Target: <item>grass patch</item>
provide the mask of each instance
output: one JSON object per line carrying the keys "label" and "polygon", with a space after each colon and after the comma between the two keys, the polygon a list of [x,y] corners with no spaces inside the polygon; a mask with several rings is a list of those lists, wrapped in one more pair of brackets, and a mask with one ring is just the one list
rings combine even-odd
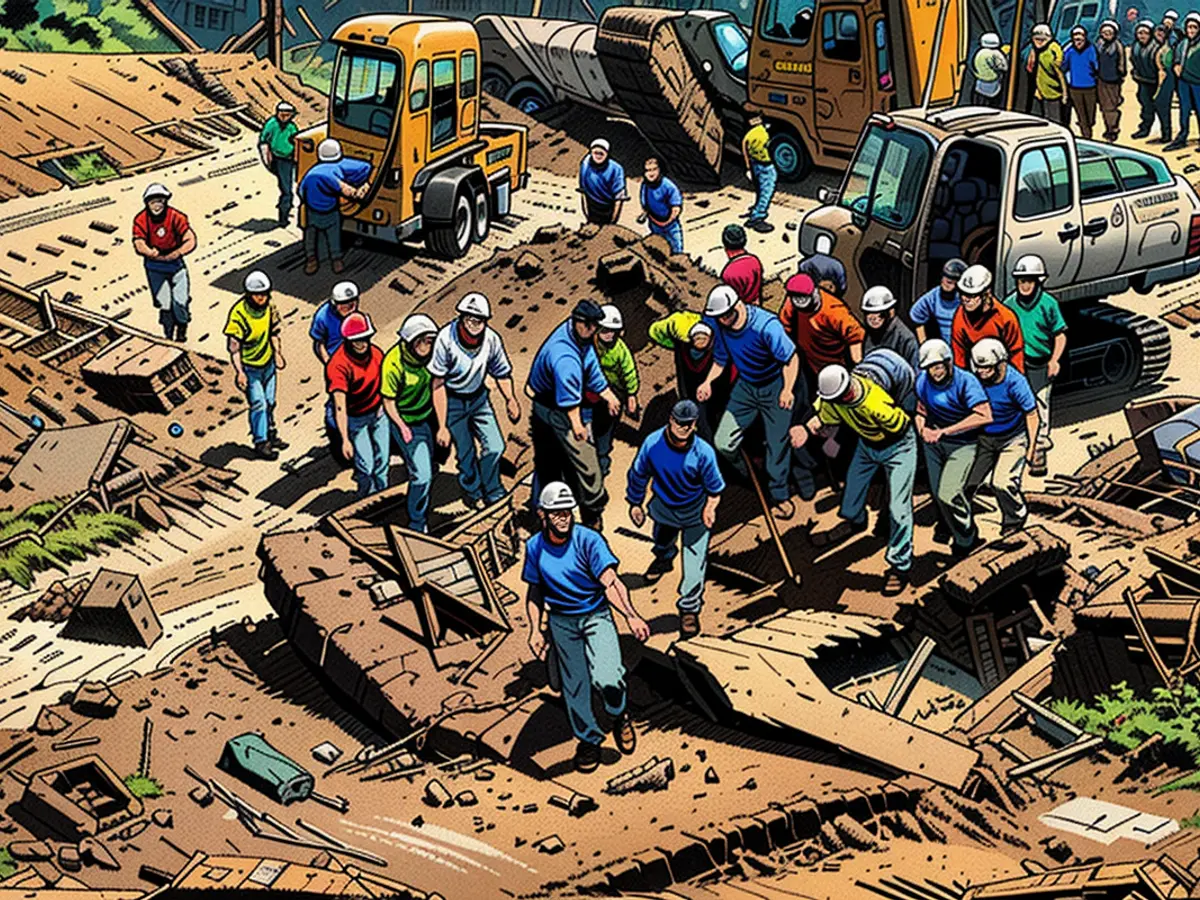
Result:
{"label": "grass patch", "polygon": [[160,782],[153,778],[138,774],[131,774],[124,779],[124,783],[127,788],[136,798],[155,798],[163,796],[164,791]]}
{"label": "grass patch", "polygon": [[1189,816],[1179,819],[1181,828],[1200,828],[1200,811]]}
{"label": "grass patch", "polygon": [[[141,533],[142,526],[133,519],[115,513],[83,511],[68,515],[63,523],[44,536],[42,546],[29,539],[0,550],[0,579],[6,579],[28,589],[39,572],[55,569],[66,572],[68,563],[82,561],[90,555],[97,555],[105,548],[117,547]],[[0,509],[0,540],[36,530],[52,518],[62,506],[62,501],[50,501],[33,505],[22,511]]]}
{"label": "grass patch", "polygon": [[15,873],[19,867],[15,860],[13,859],[7,846],[0,847],[0,880],[6,879]]}
{"label": "grass patch", "polygon": [[99,152],[91,151],[61,158],[55,161],[61,170],[77,185],[82,185],[93,181],[115,177],[119,174],[110,162]]}
{"label": "grass patch", "polygon": [[137,8],[132,0],[25,0],[5,0],[0,6],[0,48],[41,52],[118,53],[140,52],[173,52],[179,49],[173,40]]}

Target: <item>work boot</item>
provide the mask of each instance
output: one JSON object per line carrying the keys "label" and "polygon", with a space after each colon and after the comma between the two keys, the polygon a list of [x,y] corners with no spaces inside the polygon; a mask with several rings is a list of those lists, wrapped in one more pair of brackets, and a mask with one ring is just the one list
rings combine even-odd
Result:
{"label": "work boot", "polygon": [[333,273],[338,274],[342,273],[346,267],[342,259],[334,259],[332,263],[332,269]]}
{"label": "work boot", "polygon": [[888,572],[881,589],[882,596],[895,596],[899,594],[904,590],[908,583],[908,573],[891,569]]}
{"label": "work boot", "polygon": [[674,560],[655,557],[649,565],[645,574],[647,579],[655,581],[672,571],[674,567]]}
{"label": "work boot", "polygon": [[1149,133],[1150,133],[1148,129],[1142,129],[1140,128],[1132,134],[1130,138],[1137,139],[1142,139],[1148,137]]}
{"label": "work boot", "polygon": [[775,226],[764,220],[751,220],[746,223],[746,227],[758,233],[770,233],[775,230]]}
{"label": "work boot", "polygon": [[282,440],[277,433],[271,433],[268,439],[268,443],[273,449],[280,450],[286,450],[290,446],[288,442]]}
{"label": "work boot", "polygon": [[164,335],[167,340],[175,340],[175,324],[173,323],[166,323],[162,325]]}
{"label": "work boot", "polygon": [[630,755],[635,751],[637,739],[635,731],[628,713],[623,713],[613,722],[613,736],[618,749],[622,755]]}
{"label": "work boot", "polygon": [[181,343],[186,341],[187,335],[187,324],[176,324],[175,329],[174,340]]}
{"label": "work boot", "polygon": [[261,459],[272,461],[279,459],[279,452],[271,446],[269,442],[264,442],[259,444],[255,445],[254,451],[256,456]]}
{"label": "work boot", "polygon": [[686,612],[679,615],[679,630],[680,638],[684,640],[694,637],[700,634],[700,621],[698,613]]}
{"label": "work boot", "polygon": [[1163,148],[1164,151],[1172,151],[1184,149],[1186,145],[1186,142],[1178,139],[1176,139],[1167,143]]}
{"label": "work boot", "polygon": [[290,219],[289,213],[281,212],[278,217],[278,224],[280,228],[285,228],[289,225]]}
{"label": "work boot", "polygon": [[778,520],[785,521],[792,519],[795,514],[795,504],[789,499],[772,505],[771,511],[773,516]]}
{"label": "work boot", "polygon": [[866,531],[868,526],[866,519],[859,523],[843,520],[837,525],[832,528],[822,532],[818,532],[812,535],[811,540],[814,546],[819,547],[831,546],[845,542],[853,537]]}
{"label": "work boot", "polygon": [[318,259],[314,257],[315,258],[308,258],[305,263],[304,271],[306,275],[315,275],[319,269],[319,263]]}
{"label": "work boot", "polygon": [[1048,474],[1046,454],[1045,450],[1041,449],[1037,449],[1034,454],[1034,458],[1030,464],[1028,474],[1034,477],[1044,477]]}
{"label": "work boot", "polygon": [[934,543],[946,545],[952,543],[953,536],[950,528],[943,520],[939,518],[934,527],[932,539]]}
{"label": "work boot", "polygon": [[965,559],[981,546],[985,543],[977,534],[969,544],[965,545],[961,545],[954,543],[951,548],[951,553],[954,558],[958,560]]}
{"label": "work boot", "polygon": [[589,773],[594,771],[599,767],[601,759],[601,750],[600,745],[579,740],[574,757],[574,768],[581,773]]}

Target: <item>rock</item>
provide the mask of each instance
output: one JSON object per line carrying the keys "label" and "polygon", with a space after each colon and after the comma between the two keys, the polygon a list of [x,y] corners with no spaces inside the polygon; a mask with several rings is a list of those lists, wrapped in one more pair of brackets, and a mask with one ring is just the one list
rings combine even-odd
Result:
{"label": "rock", "polygon": [[120,869],[120,864],[117,860],[101,841],[95,838],[89,837],[83,839],[79,845],[82,858],[86,864],[95,866],[103,870],[115,871]]}
{"label": "rock", "polygon": [[460,806],[467,807],[477,805],[478,800],[473,791],[465,790],[454,796],[454,801]]}
{"label": "rock", "polygon": [[720,778],[714,767],[709,766],[704,773],[704,780],[706,784],[720,784]]}
{"label": "rock", "polygon": [[454,801],[452,796],[448,790],[436,779],[432,779],[425,787],[424,801],[429,805],[435,807],[448,807],[452,806]]}
{"label": "rock", "polygon": [[562,852],[566,846],[558,835],[552,834],[535,842],[533,845],[541,853],[552,855]]}
{"label": "rock", "polygon": [[758,786],[755,778],[751,777],[738,789],[741,790],[756,790]]}
{"label": "rock", "polygon": [[188,795],[193,801],[203,808],[210,806],[213,802],[213,795],[211,789],[205,785],[198,785],[191,790]]}
{"label": "rock", "polygon": [[165,829],[173,829],[173,812],[169,809],[158,809],[153,812],[151,818],[154,824]]}
{"label": "rock", "polygon": [[53,852],[45,841],[19,841],[9,844],[9,852],[14,860],[23,862],[44,861],[53,858]]}
{"label": "rock", "polygon": [[397,581],[388,579],[378,582],[370,586],[368,594],[374,606],[381,608],[389,606],[404,599],[404,595],[401,587]]}
{"label": "rock", "polygon": [[50,736],[58,734],[67,728],[71,723],[61,715],[48,707],[42,707],[33,726],[33,730],[39,735]]}
{"label": "rock", "polygon": [[568,229],[563,224],[553,224],[539,227],[535,232],[531,240],[532,244],[544,244],[553,243],[557,241],[568,233]]}
{"label": "rock", "polygon": [[343,755],[343,751],[331,742],[325,741],[312,748],[311,753],[315,760],[327,765],[332,765]]}
{"label": "rock", "polygon": [[476,771],[474,775],[475,780],[483,782],[494,780],[495,776],[494,770],[486,768]]}
{"label": "rock", "polygon": [[661,759],[655,756],[645,763],[612,778],[606,784],[605,791],[610,794],[617,795],[633,792],[643,792],[665,790],[676,775],[672,758]]}
{"label": "rock", "polygon": [[543,274],[544,268],[542,259],[532,252],[525,251],[517,259],[514,266],[514,271],[517,276],[526,279],[531,279]]}
{"label": "rock", "polygon": [[79,849],[76,846],[65,844],[59,847],[57,853],[57,863],[59,867],[65,871],[72,872],[81,871],[83,864]]}
{"label": "rock", "polygon": [[121,702],[106,684],[99,682],[85,682],[78,687],[71,701],[70,709],[77,714],[94,718],[110,718],[114,716]]}
{"label": "rock", "polygon": [[584,240],[591,240],[599,234],[601,229],[600,225],[592,223],[588,223],[578,229],[577,235]]}
{"label": "rock", "polygon": [[185,705],[181,704],[176,707],[164,707],[162,711],[164,714],[176,718],[183,718],[189,715],[189,710]]}
{"label": "rock", "polygon": [[626,290],[642,284],[646,277],[644,264],[640,257],[630,251],[615,251],[600,258],[597,263],[597,282],[605,290],[615,292]]}
{"label": "rock", "polygon": [[117,837],[123,841],[130,841],[146,830],[151,825],[149,821],[143,819],[134,822],[117,832]]}
{"label": "rock", "polygon": [[641,240],[641,246],[649,257],[656,262],[666,262],[671,255],[671,251],[670,246],[665,237],[658,235],[650,235]]}
{"label": "rock", "polygon": [[1046,838],[1040,842],[1044,848],[1046,855],[1055,861],[1061,864],[1065,864],[1074,854],[1073,848],[1064,840],[1060,838]]}

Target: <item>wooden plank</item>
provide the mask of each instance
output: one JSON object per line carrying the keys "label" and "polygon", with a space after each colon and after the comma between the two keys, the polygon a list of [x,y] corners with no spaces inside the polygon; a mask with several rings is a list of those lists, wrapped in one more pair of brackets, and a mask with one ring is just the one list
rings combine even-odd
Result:
{"label": "wooden plank", "polygon": [[[1159,653],[1142,617],[1137,603],[1131,590],[1127,586],[1122,595],[1130,612],[1137,635],[1150,658],[1160,677],[1166,686],[1171,686],[1172,681],[1170,671]],[[1151,548],[1146,548],[1148,554]]]}
{"label": "wooden plank", "polygon": [[1086,754],[1104,742],[1101,736],[1088,736],[1050,753],[1014,767],[1008,771],[1008,778],[1015,779],[1036,774],[1074,760]]}
{"label": "wooden plank", "polygon": [[135,3],[155,25],[168,34],[181,50],[191,53],[202,53],[206,50],[194,40],[185,30],[180,27],[158,7],[154,0],[135,0]]}
{"label": "wooden plank", "polygon": [[933,639],[927,636],[922,639],[917,649],[908,661],[891,688],[883,704],[883,711],[889,715],[895,716],[899,714],[917,682],[936,645]]}
{"label": "wooden plank", "polygon": [[1054,656],[1061,645],[1061,641],[1056,640],[1039,651],[999,686],[958,715],[954,722],[954,729],[962,731],[971,741],[976,740],[984,735],[998,731],[1015,716],[1021,712],[1021,707],[1012,698],[1012,694],[1018,690],[1029,696],[1036,696],[1049,687],[1054,673]]}
{"label": "wooden plank", "polygon": [[1147,558],[1150,562],[1174,579],[1190,587],[1192,591],[1200,591],[1200,569],[1193,565],[1173,555],[1153,547],[1145,547],[1144,551]]}
{"label": "wooden plank", "polygon": [[1085,731],[1019,691],[1014,691],[1012,695],[1016,702],[1030,712],[1036,728],[1048,737],[1064,745],[1072,743],[1087,734]]}

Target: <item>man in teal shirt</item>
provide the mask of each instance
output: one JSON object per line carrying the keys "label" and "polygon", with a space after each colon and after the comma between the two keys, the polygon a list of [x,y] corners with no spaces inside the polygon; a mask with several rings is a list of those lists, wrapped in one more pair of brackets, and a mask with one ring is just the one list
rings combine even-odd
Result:
{"label": "man in teal shirt", "polygon": [[1058,302],[1043,286],[1046,276],[1045,264],[1040,257],[1032,254],[1019,258],[1013,271],[1017,289],[1004,301],[1017,317],[1024,341],[1025,373],[1037,400],[1039,423],[1035,452],[1028,474],[1043,478],[1047,473],[1046,453],[1052,446],[1050,435],[1050,397],[1052,383],[1059,373],[1067,342],[1067,326]]}
{"label": "man in teal shirt", "polygon": [[277,206],[279,227],[287,227],[293,202],[293,184],[295,180],[296,164],[294,140],[299,130],[295,120],[296,108],[285,100],[276,105],[276,112],[265,124],[260,134],[259,149],[264,165],[276,174],[280,194]]}

